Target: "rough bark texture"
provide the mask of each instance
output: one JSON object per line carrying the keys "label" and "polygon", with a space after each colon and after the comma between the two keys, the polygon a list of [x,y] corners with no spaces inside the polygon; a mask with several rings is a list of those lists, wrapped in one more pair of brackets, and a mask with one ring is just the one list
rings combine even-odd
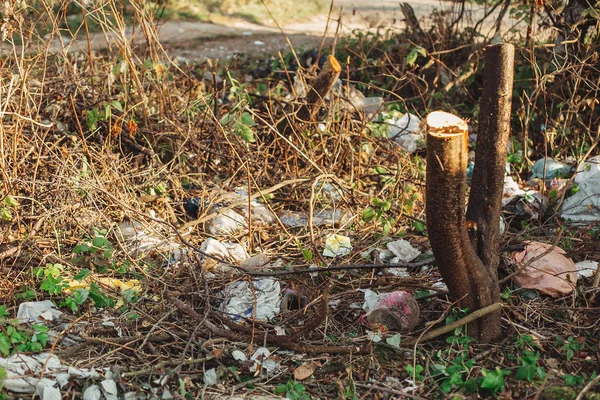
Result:
{"label": "rough bark texture", "polygon": [[514,59],[514,47],[510,44],[498,44],[487,47],[485,64],[484,87],[480,103],[479,121],[475,163],[471,187],[467,216],[472,235],[472,243],[488,274],[493,280],[493,295],[497,302],[499,298],[499,288],[497,282],[497,270],[499,262],[499,226],[508,141],[510,130],[510,121],[513,81]]}
{"label": "rough bark texture", "polygon": [[[468,308],[472,311],[491,305],[497,301],[498,297],[497,279],[490,275],[472,247],[466,225],[465,202],[466,197],[467,139],[468,131],[466,123],[458,118],[442,112],[435,112],[428,116],[427,152],[426,211],[429,237],[438,268],[452,296],[461,308]],[[484,316],[468,325],[468,335],[483,343],[496,339],[501,332],[500,315],[496,312]]]}
{"label": "rough bark texture", "polygon": [[468,220],[474,222],[476,235],[473,239],[476,250],[483,263],[495,273],[499,262],[498,250],[499,242],[499,226],[508,141],[510,130],[510,120],[513,80],[514,58],[514,47],[510,44],[500,44],[487,47],[486,52],[484,87],[480,107],[476,154],[467,215]]}

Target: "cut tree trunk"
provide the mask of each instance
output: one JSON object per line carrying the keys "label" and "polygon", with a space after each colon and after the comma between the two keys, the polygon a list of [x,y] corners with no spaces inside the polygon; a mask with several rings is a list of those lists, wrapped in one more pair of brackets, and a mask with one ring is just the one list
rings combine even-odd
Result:
{"label": "cut tree trunk", "polygon": [[474,248],[488,271],[497,281],[497,271],[499,260],[499,224],[501,211],[508,142],[510,130],[510,121],[513,81],[514,55],[514,46],[510,44],[499,44],[486,47],[484,86],[480,104],[475,163],[472,180],[467,215],[472,234],[471,238]]}
{"label": "cut tree trunk", "polygon": [[[486,47],[484,89],[480,103],[479,124],[475,165],[468,208],[465,212],[468,125],[461,119],[445,112],[435,112],[428,115],[426,200],[427,206],[427,223],[431,245],[439,269],[452,297],[458,302],[459,306],[474,311],[498,302],[500,297],[497,274],[499,259],[499,228],[508,139],[510,128],[510,117],[513,81],[514,47],[509,44],[499,44]],[[483,343],[498,339],[501,334],[501,312],[497,310],[469,324],[468,334]]]}
{"label": "cut tree trunk", "polygon": [[[466,190],[466,171],[468,160],[467,150],[468,130],[466,122],[454,115],[443,112],[433,112],[427,116],[427,153],[426,212],[429,237],[438,268],[451,295],[461,308],[467,308],[472,311],[491,305],[497,301],[497,283],[484,266],[471,245],[467,227],[465,208]],[[501,333],[499,313],[491,313],[469,324],[467,334],[483,343],[496,339]]]}

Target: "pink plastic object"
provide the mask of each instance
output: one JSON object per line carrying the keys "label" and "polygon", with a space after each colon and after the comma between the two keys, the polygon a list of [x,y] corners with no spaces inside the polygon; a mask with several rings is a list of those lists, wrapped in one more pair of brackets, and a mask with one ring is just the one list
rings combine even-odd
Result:
{"label": "pink plastic object", "polygon": [[420,309],[418,304],[414,297],[409,293],[404,291],[398,291],[387,294],[387,296],[380,298],[375,307],[361,319],[363,323],[366,321],[370,328],[375,330],[384,331],[409,332],[418,324],[420,315]]}
{"label": "pink plastic object", "polygon": [[[564,256],[565,252],[562,248],[555,247],[549,253],[531,263],[513,278],[516,285],[523,288],[534,289],[553,297],[559,297],[571,293],[576,285],[577,279],[577,268],[572,260]],[[523,252],[515,253],[512,257],[520,269],[531,260],[550,250],[552,245],[533,241],[526,243],[526,247]]]}

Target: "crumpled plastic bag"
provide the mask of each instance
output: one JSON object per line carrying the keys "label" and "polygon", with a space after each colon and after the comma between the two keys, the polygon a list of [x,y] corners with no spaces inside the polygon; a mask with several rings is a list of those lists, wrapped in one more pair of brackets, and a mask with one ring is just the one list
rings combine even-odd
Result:
{"label": "crumpled plastic bag", "polygon": [[390,118],[385,121],[389,126],[387,135],[389,139],[393,140],[401,146],[405,150],[409,152],[413,152],[420,148],[422,148],[424,144],[424,136],[420,129],[420,125],[421,121],[419,117],[410,113],[406,113],[398,118]]}
{"label": "crumpled plastic bag", "polygon": [[20,304],[17,313],[17,320],[21,323],[31,322],[38,323],[42,321],[51,321],[60,320],[63,313],[56,307],[52,301],[48,300],[43,300],[45,301],[25,302]]}
{"label": "crumpled plastic bag", "polygon": [[577,171],[574,181],[578,184],[588,181],[592,179],[600,179],[600,156],[594,156],[585,161]]}
{"label": "crumpled plastic bag", "polygon": [[585,161],[575,176],[575,181],[579,186],[577,193],[565,199],[563,204],[561,217],[566,220],[583,223],[600,221],[600,156],[596,156]]}
{"label": "crumpled plastic bag", "polygon": [[[40,353],[35,355],[15,354],[7,358],[0,358],[0,366],[6,370],[6,376],[3,380],[3,390],[18,393],[38,393],[42,398],[51,399],[56,394],[57,390],[54,386],[60,382],[62,387],[69,382],[69,377],[88,378],[88,377],[97,376],[97,372],[84,369],[78,369],[63,365],[58,357],[49,353]],[[42,370],[44,366],[44,378],[40,380],[39,376]],[[58,380],[58,375],[65,375],[65,370],[67,375]],[[56,382],[51,378],[56,378]]]}
{"label": "crumpled plastic bag", "polygon": [[571,168],[570,166],[559,162],[551,158],[541,159],[537,160],[534,165],[531,169],[531,178],[542,178],[547,179],[556,178],[569,175]]}
{"label": "crumpled plastic bag", "polygon": [[281,289],[279,281],[272,278],[266,278],[262,279],[252,280],[253,290],[247,281],[238,281],[231,284],[226,287],[223,292],[225,299],[223,308],[226,313],[231,314],[233,319],[238,319],[241,317],[251,318],[253,317],[258,320],[268,320],[280,313],[281,300]]}
{"label": "crumpled plastic bag", "polygon": [[420,319],[420,309],[418,304],[414,297],[409,293],[404,291],[398,291],[379,294],[367,289],[365,292],[365,302],[362,307],[367,311],[367,314],[361,317],[361,322],[373,329],[381,331],[409,332],[417,325]]}
{"label": "crumpled plastic bag", "polygon": [[[565,256],[565,250],[555,247],[549,253],[536,260],[531,262],[530,265],[513,277],[514,283],[518,286],[522,288],[534,289],[553,297],[558,297],[566,295],[572,292],[576,284],[578,276],[576,267],[574,262]],[[526,243],[525,251],[514,253],[512,259],[516,262],[518,267],[521,268],[531,260],[550,250],[553,245],[532,241]]]}
{"label": "crumpled plastic bag", "polygon": [[352,246],[349,237],[337,234],[333,234],[328,236],[325,242],[325,247],[323,251],[323,256],[328,257],[338,257],[344,256],[348,254],[352,251]]}

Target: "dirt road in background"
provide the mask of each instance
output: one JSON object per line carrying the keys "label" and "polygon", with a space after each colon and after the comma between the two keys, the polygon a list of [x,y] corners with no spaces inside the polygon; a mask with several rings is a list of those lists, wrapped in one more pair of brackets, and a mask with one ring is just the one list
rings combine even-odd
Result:
{"label": "dirt road in background", "polygon": [[[238,55],[246,55],[255,56],[276,54],[280,50],[287,50],[289,46],[286,39],[273,21],[266,21],[262,25],[240,20],[231,20],[228,26],[194,21],[169,21],[161,23],[158,33],[160,41],[170,57],[178,57],[180,61],[201,62],[211,59],[229,60]],[[398,0],[336,0],[333,14],[328,27],[328,15],[318,15],[306,22],[289,23],[281,27],[296,50],[313,48],[319,45],[324,34],[329,37],[334,37],[341,14],[340,34],[347,34],[356,29],[364,30],[382,28],[403,29],[405,25]],[[424,20],[424,26],[431,23],[430,16],[434,9],[452,13],[457,16],[460,9],[460,3],[436,0],[413,0],[408,2],[414,10],[417,18]],[[66,45],[70,51],[87,50],[87,39],[71,41],[64,37],[62,43],[56,39],[52,46],[57,50]],[[472,4],[466,4],[465,23],[476,21],[484,15],[486,8]],[[91,45],[95,51],[109,47],[103,33],[97,33],[92,36]],[[129,30],[125,32],[127,38],[133,37],[139,44],[144,42],[143,34]],[[506,20],[506,29],[510,21]]]}

